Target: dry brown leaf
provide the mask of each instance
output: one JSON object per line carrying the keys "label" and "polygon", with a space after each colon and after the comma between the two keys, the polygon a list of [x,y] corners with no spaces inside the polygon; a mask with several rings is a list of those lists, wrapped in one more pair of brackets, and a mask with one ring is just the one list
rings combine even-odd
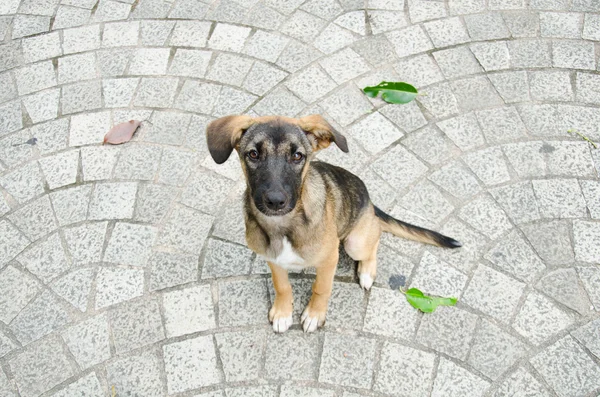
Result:
{"label": "dry brown leaf", "polygon": [[103,143],[114,144],[121,144],[129,141],[141,123],[141,121],[135,120],[130,120],[130,121],[122,123],[116,125],[105,135]]}

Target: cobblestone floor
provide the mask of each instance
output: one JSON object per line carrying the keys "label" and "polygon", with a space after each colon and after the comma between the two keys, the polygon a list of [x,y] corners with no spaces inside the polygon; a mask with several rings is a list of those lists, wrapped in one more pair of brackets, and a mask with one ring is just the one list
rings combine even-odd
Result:
{"label": "cobblestone floor", "polygon": [[[600,73],[600,1],[591,0],[238,0],[207,3],[194,0],[0,0],[0,396],[98,397],[123,396],[285,396],[597,396],[600,391],[600,151],[567,130],[574,129],[600,142]],[[309,297],[312,273],[294,275],[296,325],[284,335],[273,334],[266,317],[274,292],[266,267],[244,245],[240,193],[244,187],[236,159],[217,167],[208,155],[204,135],[205,124],[215,117],[244,112],[257,115],[321,113],[349,138],[350,155],[331,147],[320,157],[359,173],[369,186],[375,203],[402,219],[442,231],[463,241],[464,248],[452,252],[384,236],[379,252],[380,268],[376,286],[367,294],[355,283],[354,264],[343,258],[338,271],[326,327],[313,335],[301,333],[297,317]],[[391,275],[429,293],[458,296],[459,305],[428,315],[418,314],[388,282]],[[426,94],[407,106],[389,105],[361,94],[360,88],[386,80],[411,82]],[[113,124],[134,118],[146,121],[134,141],[118,147],[101,146],[103,135]]]}

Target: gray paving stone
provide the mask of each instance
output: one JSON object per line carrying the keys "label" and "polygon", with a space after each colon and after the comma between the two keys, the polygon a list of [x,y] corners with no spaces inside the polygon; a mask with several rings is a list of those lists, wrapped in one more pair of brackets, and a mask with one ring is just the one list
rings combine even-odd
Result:
{"label": "gray paving stone", "polygon": [[550,393],[528,372],[522,368],[519,368],[503,382],[501,383],[493,396],[496,397],[500,397],[510,395],[537,396],[542,397],[550,397]]}
{"label": "gray paving stone", "polygon": [[[188,47],[206,47],[208,35],[211,27],[210,22],[200,21],[192,21],[178,20],[174,28],[169,42],[171,46]],[[215,41],[219,42],[223,39],[220,37]],[[218,30],[223,31],[222,27]],[[219,35],[223,35],[222,31]]]}
{"label": "gray paving stone", "polygon": [[358,330],[362,329],[364,321],[364,312],[362,308],[365,306],[366,298],[363,290],[355,283],[342,283],[334,282],[332,294],[329,303],[327,322],[328,329],[332,330],[345,329],[354,329]]}
{"label": "gray paving stone", "polygon": [[409,149],[431,165],[437,165],[447,160],[451,157],[459,152],[457,148],[443,135],[436,128],[427,126],[420,130],[421,131],[414,132],[402,140],[402,145]]}
{"label": "gray paving stone", "polygon": [[586,216],[586,204],[577,180],[571,179],[554,179],[550,180],[536,180],[532,181],[534,191],[538,200],[541,216],[547,218],[574,218]]}
{"label": "gray paving stone", "polygon": [[343,50],[319,61],[320,64],[336,83],[341,84],[362,74],[370,70],[368,65],[356,52],[349,48]]}
{"label": "gray paving stone", "polygon": [[466,1],[461,1],[449,3],[449,9],[450,15],[456,15],[473,14],[485,10],[485,2],[481,0],[464,0]]}
{"label": "gray paving stone", "polygon": [[487,110],[481,110],[476,113],[484,134],[487,140],[491,144],[504,142],[511,140],[520,138],[526,136],[526,129],[517,111],[514,107],[504,107]]}
{"label": "gray paving stone", "polygon": [[202,279],[215,278],[248,274],[250,270],[251,261],[253,253],[245,247],[239,246],[218,240],[213,239],[209,239],[207,247],[207,252],[202,269]]}
{"label": "gray paving stone", "polygon": [[600,219],[600,202],[595,198],[600,197],[600,183],[597,181],[580,180],[580,185],[584,196],[586,200],[587,206],[591,216],[594,219]]}
{"label": "gray paving stone", "polygon": [[347,126],[372,110],[372,106],[363,93],[358,90],[355,86],[349,85],[336,91],[326,99],[320,102],[320,106],[330,115],[332,119],[342,126]]}
{"label": "gray paving stone", "polygon": [[110,112],[96,112],[94,113],[86,113],[72,116],[70,124],[69,143],[70,146],[80,146],[102,142],[105,134],[110,128]]}
{"label": "gray paving stone", "polygon": [[[175,107],[179,109],[202,113],[210,114],[212,111],[222,86],[209,83],[203,83],[187,80],[184,84],[175,102]],[[175,85],[171,87],[174,96]]]}
{"label": "gray paving stone", "polygon": [[63,30],[63,36],[62,47],[64,54],[68,54],[93,50],[100,48],[100,25],[89,25],[80,27]]}
{"label": "gray paving stone", "polygon": [[[3,357],[12,351],[19,348],[19,347],[10,337],[6,335],[6,332],[2,332],[0,335],[0,357]],[[2,382],[3,373],[0,373],[0,385],[6,387]],[[0,387],[0,391],[6,391]]]}
{"label": "gray paving stone", "polygon": [[187,186],[184,190],[179,201],[183,204],[206,213],[213,214],[217,212],[224,199],[226,199],[234,184],[231,180],[206,172],[193,175]]}
{"label": "gray paving stone", "polygon": [[517,38],[528,37],[536,37],[539,32],[539,13],[530,11],[507,11],[502,13],[505,22],[513,37]]}
{"label": "gray paving stone", "polygon": [[0,70],[4,71],[15,67],[23,64],[22,50],[20,42],[12,41],[7,44],[0,46],[0,59],[2,59],[0,62]]}
{"label": "gray paving stone", "polygon": [[50,286],[54,292],[82,312],[86,312],[91,289],[95,273],[94,268],[84,268],[71,271],[53,282]]}
{"label": "gray paving stone", "polygon": [[252,65],[252,62],[246,58],[235,55],[227,54],[218,54],[209,69],[206,78],[223,83],[237,85],[241,85],[245,77]]}
{"label": "gray paving stone", "polygon": [[480,109],[486,107],[503,105],[504,103],[500,97],[495,91],[489,80],[482,76],[475,77],[458,80],[451,83],[452,88],[460,108],[466,111],[471,110]]}
{"label": "gray paving stone", "polygon": [[44,175],[50,189],[53,189],[75,183],[76,181],[79,158],[79,150],[72,150],[60,153],[39,160],[39,163]]}
{"label": "gray paving stone", "polygon": [[467,46],[463,46],[434,52],[433,55],[439,66],[446,78],[450,79],[451,78],[465,76],[471,74],[475,74],[483,71],[481,67]]}
{"label": "gray paving stone", "polygon": [[585,11],[596,12],[600,11],[599,5],[594,2],[589,0],[575,0],[572,5],[572,10],[577,11]]}
{"label": "gray paving stone", "polygon": [[98,69],[103,77],[109,77],[124,76],[126,68],[132,54],[132,50],[119,48],[117,49],[99,50],[97,54]]}
{"label": "gray paving stone", "polygon": [[463,296],[462,302],[504,323],[508,323],[515,311],[526,284],[517,281],[484,265],[479,265],[474,274]]}
{"label": "gray paving stone", "polygon": [[92,19],[94,21],[102,22],[120,20],[126,19],[129,15],[131,8],[129,4],[118,2],[110,0],[101,0],[98,4],[97,8]]}
{"label": "gray paving stone", "polygon": [[529,81],[531,97],[533,100],[544,101],[569,101],[573,99],[573,93],[571,85],[570,76],[569,72],[557,71],[536,71],[529,73],[530,81]]}
{"label": "gray paving stone", "polygon": [[43,186],[42,175],[39,169],[37,162],[31,162],[26,165],[20,167],[15,170],[5,174],[4,176],[0,177],[0,185],[19,203],[25,202],[43,193]]}
{"label": "gray paving stone", "polygon": [[600,357],[600,346],[598,338],[596,336],[600,330],[600,320],[596,319],[596,320],[590,322],[574,331],[571,332],[571,335],[587,348],[589,351],[597,357]]}
{"label": "gray paving stone", "polygon": [[377,374],[373,388],[377,391],[382,393],[406,396],[428,396],[433,379],[435,354],[425,352],[401,345],[392,343],[386,342],[383,347],[381,355],[381,369]]}
{"label": "gray paving stone", "polygon": [[150,300],[138,300],[125,305],[119,306],[110,313],[110,321],[116,352],[118,354],[130,351],[160,341],[165,338],[158,301],[154,299]]}
{"label": "gray paving stone", "polygon": [[321,396],[326,397],[332,397],[335,395],[335,391],[333,390],[319,388],[300,386],[285,385],[281,387],[281,392],[280,397],[317,397]]}
{"label": "gray paving stone", "polygon": [[546,157],[548,169],[548,173],[552,175],[574,177],[572,176],[587,177],[591,177],[595,176],[595,171],[593,165],[593,161],[590,155],[589,146],[586,142],[545,142],[543,147],[546,151]]}
{"label": "gray paving stone", "polygon": [[435,118],[440,119],[459,113],[457,101],[449,84],[445,83],[428,88],[426,96],[421,96],[416,100],[424,106],[427,111]]}
{"label": "gray paving stone", "polygon": [[437,224],[440,222],[454,210],[453,206],[433,184],[427,181],[421,181],[416,185],[405,195],[398,199],[397,204],[403,208],[410,211],[415,215],[433,222]]}
{"label": "gray paving stone", "polygon": [[477,41],[503,39],[508,38],[510,34],[508,29],[500,13],[484,13],[482,14],[465,15],[464,20],[466,25],[471,39]]}
{"label": "gray paving stone", "polygon": [[109,327],[108,318],[106,312],[72,326],[65,330],[62,335],[71,353],[72,353],[80,367],[84,370],[107,360],[111,357]]}
{"label": "gray paving stone", "polygon": [[197,280],[198,257],[194,255],[183,254],[167,252],[154,252],[149,260],[151,272],[150,276],[149,289],[153,291],[188,283]]}
{"label": "gray paving stone", "polygon": [[247,331],[215,334],[216,344],[219,352],[219,356],[223,364],[223,370],[225,378],[228,382],[245,381],[256,379],[260,377],[263,364],[262,361],[263,351],[265,347],[267,336],[265,330],[256,330],[254,331]]}
{"label": "gray paving stone", "polygon": [[158,243],[176,248],[184,252],[199,254],[214,220],[212,216],[203,214],[184,207],[177,207],[167,219],[159,235]]}
{"label": "gray paving stone", "polygon": [[403,59],[394,65],[396,71],[403,80],[408,81],[415,86],[419,88],[425,86],[442,81],[444,77],[440,69],[432,58],[428,54],[423,54],[407,59]]}
{"label": "gray paving stone", "polygon": [[464,156],[464,160],[466,163],[476,175],[485,185],[491,186],[507,182],[511,179],[502,150],[498,147],[494,147],[481,150]]}
{"label": "gray paving stone", "polygon": [[583,39],[594,40],[600,40],[600,16],[595,14],[591,14],[586,13],[584,17],[583,27],[583,31],[581,36]]}
{"label": "gray paving stone", "polygon": [[427,20],[441,18],[446,16],[446,11],[445,7],[441,4],[424,0],[407,0],[411,22],[415,24]]}
{"label": "gray paving stone", "polygon": [[0,107],[0,116],[2,116],[2,120],[0,123],[0,134],[3,136],[10,133],[18,130],[23,127],[22,120],[22,112],[20,103],[18,101],[14,101]]}
{"label": "gray paving stone", "polygon": [[542,223],[520,226],[540,257],[549,265],[559,265],[573,262],[574,258],[573,249],[571,245],[570,229],[568,225],[565,221],[555,220]]}
{"label": "gray paving stone", "polygon": [[113,219],[126,219],[132,217],[134,208],[136,194],[138,186],[136,182],[114,182],[110,183],[97,184],[93,191],[88,214],[88,219],[92,220]]}
{"label": "gray paving stone", "polygon": [[104,99],[104,106],[109,107],[128,107],[132,100],[137,86],[139,82],[139,78],[128,78],[124,79],[106,79],[102,81],[102,91]]}
{"label": "gray paving stone", "polygon": [[484,139],[474,113],[467,113],[462,115],[438,122],[437,125],[461,150],[467,150],[484,144]]}
{"label": "gray paving stone", "polygon": [[309,46],[294,40],[286,48],[282,53],[277,61],[277,65],[290,72],[295,72],[304,66],[315,60],[321,56],[320,52],[315,49],[311,46]]}
{"label": "gray paving stone", "polygon": [[374,154],[379,152],[387,147],[404,135],[396,126],[378,112],[374,112],[353,125],[348,131],[349,134],[360,142],[363,148],[369,152]]}
{"label": "gray paving stone", "polygon": [[31,246],[18,257],[18,261],[28,270],[47,283],[58,276],[69,268],[70,264],[65,254],[59,234],[54,233],[44,241],[36,243],[33,247]]}
{"label": "gray paving stone", "polygon": [[569,9],[567,1],[562,0],[542,1],[538,0],[532,1],[530,6],[534,9],[545,10],[565,10]]}
{"label": "gray paving stone", "polygon": [[507,333],[489,321],[483,320],[475,335],[473,346],[470,352],[468,361],[470,365],[477,369],[490,378],[496,380],[518,360],[526,353],[527,349],[526,345],[513,336]]}
{"label": "gray paving stone", "polygon": [[142,78],[136,95],[134,99],[134,106],[157,107],[170,107],[174,100],[178,83],[178,79],[174,78],[156,77],[152,78]]}
{"label": "gray paving stone", "polygon": [[73,227],[63,229],[65,240],[73,262],[73,265],[78,266],[90,263],[100,262],[107,226],[107,222],[98,222],[94,223],[88,223]]}
{"label": "gray paving stone", "polygon": [[84,53],[60,57],[58,60],[58,83],[61,84],[76,82],[83,80],[93,79],[97,76],[95,64],[96,64],[96,57],[94,52],[88,52]]}
{"label": "gray paving stone", "polygon": [[69,323],[72,319],[70,315],[65,309],[62,304],[55,295],[48,291],[43,291],[37,298],[30,303],[14,318],[10,324],[10,328],[21,343],[25,345],[35,341],[47,335]]}
{"label": "gray paving stone", "polygon": [[163,295],[163,301],[166,335],[169,338],[197,332],[215,328],[215,318],[210,285],[204,285],[168,292]]}
{"label": "gray paving stone", "polygon": [[577,99],[582,102],[587,102],[596,104],[600,103],[600,95],[598,94],[598,90],[600,87],[600,80],[596,75],[585,73],[577,73],[576,79],[577,89]]}
{"label": "gray paving stone", "polygon": [[600,386],[600,369],[571,337],[567,336],[549,347],[544,351],[535,356],[530,360],[535,369],[542,374],[544,378],[559,396],[572,396],[588,394]]}
{"label": "gray paving stone", "polygon": [[478,396],[483,396],[486,391],[489,387],[489,383],[463,368],[444,358],[441,358],[438,368],[438,373],[435,379],[431,396],[434,397],[456,397],[468,395],[473,397]]}
{"label": "gray paving stone", "polygon": [[114,386],[119,392],[132,397],[155,396],[164,396],[163,391],[164,385],[161,375],[161,363],[155,353],[151,352],[143,352],[134,356],[124,357],[112,362],[106,366],[107,383]]}
{"label": "gray paving stone", "polygon": [[582,24],[582,15],[577,13],[542,12],[540,14],[540,22],[541,36],[544,37],[571,38],[576,39],[581,38]]}
{"label": "gray paving stone", "polygon": [[416,340],[423,345],[448,355],[461,360],[466,360],[470,345],[475,333],[475,330],[478,317],[466,311],[453,307],[439,307],[435,312],[427,316],[423,317],[416,336]]}
{"label": "gray paving stone", "polygon": [[503,270],[520,280],[529,283],[536,279],[540,273],[544,271],[546,267],[542,261],[536,254],[523,237],[518,232],[513,231],[497,243],[491,250],[486,253],[485,258]]}
{"label": "gray paving stone", "polygon": [[552,56],[553,62],[552,66],[560,68],[583,69],[594,70],[596,66],[594,52],[593,42],[566,40],[554,40],[552,44]]}
{"label": "gray paving stone", "polygon": [[282,33],[308,43],[313,41],[319,33],[326,25],[326,21],[300,10],[299,10],[289,17],[289,18],[280,28]]}
{"label": "gray paving stone", "polygon": [[96,374],[94,373],[90,373],[71,383],[54,394],[53,393],[53,397],[66,397],[80,395],[85,395],[91,397],[102,397],[104,392]]}
{"label": "gray paving stone", "polygon": [[588,313],[592,304],[587,297],[584,288],[580,286],[577,273],[575,269],[571,268],[569,269],[559,269],[547,275],[539,281],[536,287],[547,295],[566,306],[584,315]]}
{"label": "gray paving stone", "polygon": [[592,266],[588,267],[578,267],[577,270],[581,280],[596,311],[600,306],[600,289],[598,288],[600,285],[600,269],[597,267]]}
{"label": "gray paving stone", "polygon": [[452,17],[435,21],[424,23],[424,26],[435,47],[438,48],[461,44],[470,41],[467,31],[458,17]]}
{"label": "gray paving stone", "polygon": [[62,107],[62,112],[65,114],[73,113],[101,108],[102,100],[101,96],[102,89],[100,81],[91,81],[85,82],[77,83],[63,87],[61,99]]}
{"label": "gray paving stone", "polygon": [[0,95],[0,102],[5,102],[9,100],[13,99],[17,97],[17,91],[13,76],[11,72],[0,73],[0,82],[4,88],[3,92]]}
{"label": "gray paving stone", "polygon": [[277,379],[312,380],[316,379],[317,365],[319,358],[318,350],[319,342],[318,334],[308,334],[295,330],[289,330],[284,334],[280,335],[272,333],[267,333],[267,341],[265,357],[265,365],[266,377],[270,379]]}
{"label": "gray paving stone", "polygon": [[526,68],[547,67],[551,66],[551,56],[548,42],[543,40],[531,39],[510,41],[508,44],[511,57],[512,67],[517,68]]}
{"label": "gray paving stone", "polygon": [[[458,161],[453,161],[433,172],[428,179],[430,180],[457,198],[465,200],[480,192],[481,189],[473,173]],[[465,212],[469,210],[461,210]]]}
{"label": "gray paving stone", "polygon": [[482,255],[487,244],[487,239],[482,235],[469,228],[467,225],[455,218],[450,218],[443,227],[439,229],[442,234],[450,236],[461,242],[464,246],[459,250],[449,250],[445,248],[435,247],[428,247],[431,252],[440,259],[458,269],[464,273],[468,274],[478,261]]}
{"label": "gray paving stone", "polygon": [[[175,21],[155,20],[141,20],[141,29],[140,33],[141,37],[141,41],[143,45],[155,45],[160,46],[165,45],[175,25]],[[183,4],[182,2],[177,4]]]}
{"label": "gray paving stone", "polygon": [[202,78],[205,74],[213,52],[200,50],[186,49],[179,48],[176,52],[169,68],[169,74],[190,77]]}
{"label": "gray paving stone", "polygon": [[[392,187],[398,190],[406,189],[409,185],[424,175],[428,168],[423,163],[401,146],[398,145],[375,161],[372,165],[373,170],[383,177],[384,175]],[[401,173],[395,173],[389,176],[389,169],[401,169],[405,171]]]}
{"label": "gray paving stone", "polygon": [[529,340],[535,345],[539,345],[543,343],[559,332],[571,325],[573,321],[569,316],[550,301],[542,295],[536,292],[531,292],[525,301],[523,306],[515,318],[513,325],[514,329]]}
{"label": "gray paving stone", "polygon": [[441,296],[446,296],[459,297],[467,281],[468,277],[438,258],[426,251],[423,256],[416,273],[410,286],[418,288],[426,293]]}
{"label": "gray paving stone", "polygon": [[597,241],[600,236],[600,223],[591,221],[575,220],[573,223],[573,229],[574,243],[575,257],[578,261],[591,262],[597,262],[600,257],[600,247],[593,242]]}
{"label": "gray paving stone", "polygon": [[486,71],[492,71],[506,69],[510,68],[510,56],[506,42],[500,41],[496,42],[473,43],[469,47],[473,54]]}
{"label": "gray paving stone", "polygon": [[392,32],[386,33],[386,37],[392,45],[398,57],[400,58],[428,51],[433,49],[433,45],[423,29],[419,26],[413,26],[405,28]]}
{"label": "gray paving stone", "polygon": [[359,16],[353,12],[342,15],[336,21],[336,23],[341,24],[343,23],[348,26],[349,30],[343,28],[333,23],[329,24],[316,38],[314,41],[314,46],[322,52],[326,54],[330,54],[334,52],[350,45],[357,40],[357,36],[350,31],[353,30],[360,35],[364,35],[364,17],[360,21]]}
{"label": "gray paving stone", "polygon": [[57,222],[52,209],[49,198],[48,196],[44,196],[14,212],[8,217],[23,233],[28,238],[33,241],[50,233],[57,228]]}
{"label": "gray paving stone", "polygon": [[253,93],[261,96],[275,86],[289,74],[283,71],[271,66],[268,64],[256,61],[253,65],[246,77],[243,87]]}
{"label": "gray paving stone", "polygon": [[0,297],[0,320],[8,325],[37,294],[41,287],[35,279],[29,275],[11,266],[8,266],[0,272],[0,283],[3,293]]}
{"label": "gray paving stone", "polygon": [[104,24],[102,39],[102,47],[112,47],[135,46],[138,42],[140,27],[140,23],[137,21],[131,21],[129,22],[117,22]]}
{"label": "gray paving stone", "polygon": [[16,14],[13,20],[12,40],[41,33],[49,31],[51,20],[49,16]]}
{"label": "gray paving stone", "polygon": [[365,317],[364,331],[376,334],[398,338],[407,340],[411,340],[415,333],[417,324],[418,312],[413,309],[399,292],[378,288],[372,288],[369,299],[369,303]]}
{"label": "gray paving stone", "polygon": [[208,335],[169,344],[163,346],[163,352],[165,364],[165,369],[167,377],[167,386],[169,393],[175,393],[210,385],[220,382],[221,375],[217,367],[217,359],[212,335]]}
{"label": "gray paving stone", "polygon": [[57,84],[56,75],[51,61],[43,61],[15,70],[15,77],[19,94],[20,95],[24,95],[55,86]]}
{"label": "gray paving stone", "polygon": [[95,304],[97,309],[99,309],[132,299],[139,296],[143,295],[144,283],[144,271],[141,269],[119,268],[101,267],[96,278],[96,289]]}
{"label": "gray paving stone", "polygon": [[212,114],[216,117],[222,117],[231,114],[242,114],[259,98],[240,90],[225,86],[221,91]]}
{"label": "gray paving stone", "polygon": [[506,103],[523,102],[530,100],[528,80],[527,72],[523,71],[508,71],[506,72],[489,74],[488,77],[501,97]]}
{"label": "gray paving stone", "polygon": [[243,280],[239,281],[224,281],[219,283],[219,326],[234,326],[258,324],[266,324],[268,320],[267,315],[269,303],[268,302],[268,291],[264,280]]}
{"label": "gray paving stone", "polygon": [[57,118],[60,93],[60,89],[49,89],[51,90],[42,91],[23,98],[23,104],[27,113],[33,122],[37,123]]}
{"label": "gray paving stone", "polygon": [[22,163],[26,162],[35,158],[35,151],[33,145],[23,144],[31,139],[31,135],[29,129],[23,129],[0,140],[0,158],[8,168],[15,168]]}
{"label": "gray paving stone", "polygon": [[21,4],[19,8],[19,13],[26,14],[38,15],[42,15],[53,16],[55,8],[59,2],[58,0],[52,0],[38,1],[36,2],[28,0],[24,0]]}
{"label": "gray paving stone", "polygon": [[517,9],[522,9],[526,8],[525,2],[522,0],[491,0],[489,6],[490,9],[494,10]]}
{"label": "gray paving stone", "polygon": [[151,248],[156,238],[157,233],[157,229],[151,226],[120,222],[115,225],[108,243],[104,256],[104,261],[124,265],[144,267],[147,265],[151,252]]}
{"label": "gray paving stone", "polygon": [[57,32],[50,33],[23,39],[22,44],[23,55],[26,63],[31,63],[42,60],[56,57],[62,55],[59,33]]}
{"label": "gray paving stone", "polygon": [[374,340],[361,337],[355,337],[326,333],[325,338],[319,376],[319,382],[366,389],[370,388],[372,384],[372,375],[374,364],[375,349],[376,345]]}
{"label": "gray paving stone", "polygon": [[15,376],[15,380],[20,393],[24,397],[35,397],[59,384],[75,374],[74,370],[71,366],[68,357],[63,351],[61,343],[55,337],[46,339],[30,346],[23,352],[9,361],[9,365]]}
{"label": "gray paving stone", "polygon": [[522,143],[507,144],[503,146],[503,150],[511,165],[518,175],[523,178],[525,177],[534,178],[542,175],[546,175],[546,169],[544,149],[544,144],[541,142],[520,142]]}

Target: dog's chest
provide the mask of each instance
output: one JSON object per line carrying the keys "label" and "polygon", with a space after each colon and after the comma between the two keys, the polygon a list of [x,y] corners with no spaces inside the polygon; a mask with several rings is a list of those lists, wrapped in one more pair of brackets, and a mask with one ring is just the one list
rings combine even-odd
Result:
{"label": "dog's chest", "polygon": [[296,271],[302,270],[304,267],[305,261],[293,248],[287,237],[283,237],[281,244],[281,249],[275,258],[261,255],[264,259],[277,265],[287,270]]}

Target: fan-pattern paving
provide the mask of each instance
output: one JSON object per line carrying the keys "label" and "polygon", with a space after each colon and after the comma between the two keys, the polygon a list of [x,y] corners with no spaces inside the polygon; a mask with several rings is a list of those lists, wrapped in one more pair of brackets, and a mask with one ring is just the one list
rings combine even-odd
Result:
{"label": "fan-pattern paving", "polygon": [[[0,395],[25,397],[112,396],[185,396],[513,396],[596,396],[600,391],[600,152],[573,131],[600,142],[600,3],[594,0],[142,0],[3,0],[0,4],[0,352]],[[295,116],[321,113],[348,137],[352,153],[346,155],[332,147],[318,157],[358,173],[368,184],[374,203],[398,217],[457,237],[465,246],[453,252],[384,236],[379,251],[379,273],[375,287],[365,294],[356,283],[354,264],[345,257],[340,262],[325,328],[314,334],[302,334],[297,318],[309,298],[312,272],[294,275],[295,325],[285,335],[274,335],[266,318],[274,293],[267,266],[245,247],[240,197],[244,184],[236,157],[218,167],[208,155],[203,129],[211,119],[234,113]],[[411,82],[423,93],[410,105],[391,105],[364,95],[360,88],[386,80]],[[425,315],[416,312],[391,285],[403,284],[434,294],[459,297],[459,304]],[[134,141],[118,147],[100,145],[112,125],[131,119],[144,120]]]}

